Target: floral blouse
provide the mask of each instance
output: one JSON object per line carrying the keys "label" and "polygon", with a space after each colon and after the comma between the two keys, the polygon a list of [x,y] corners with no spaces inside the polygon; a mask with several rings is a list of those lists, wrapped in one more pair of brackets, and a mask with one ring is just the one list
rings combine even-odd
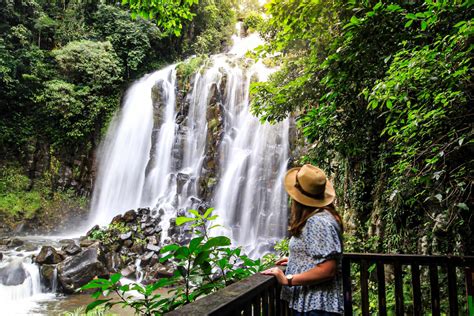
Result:
{"label": "floral blouse", "polygon": [[289,247],[290,253],[289,260],[287,265],[286,274],[298,274],[304,272],[329,259],[336,259],[337,267],[337,272],[335,278],[319,284],[307,286],[292,286],[294,287],[283,286],[281,294],[281,298],[289,302],[289,307],[300,312],[308,312],[314,310],[319,310],[343,314],[343,300],[341,268],[342,262],[341,228],[331,213],[327,211],[322,211],[310,217],[307,221],[299,237],[291,237]]}

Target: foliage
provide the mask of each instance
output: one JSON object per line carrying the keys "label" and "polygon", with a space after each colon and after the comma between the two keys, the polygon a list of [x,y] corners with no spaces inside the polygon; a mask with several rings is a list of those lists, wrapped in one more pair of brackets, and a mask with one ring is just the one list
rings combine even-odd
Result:
{"label": "foliage", "polygon": [[198,55],[200,56],[193,57],[183,62],[179,63],[176,67],[176,75],[178,79],[178,88],[183,91],[188,91],[190,87],[189,84],[190,84],[191,76],[197,72],[208,60],[208,57],[205,55]]}
{"label": "foliage", "polygon": [[[211,236],[209,231],[218,226],[211,222],[217,218],[217,215],[212,215],[213,208],[209,208],[202,215],[199,211],[193,210],[188,211],[193,216],[176,218],[177,226],[186,225],[192,234],[192,237],[186,245],[171,244],[163,247],[160,251],[161,256],[160,262],[172,261],[176,268],[174,275],[169,278],[162,278],[158,282],[144,286],[140,284],[120,284],[121,274],[113,274],[109,279],[96,279],[83,286],[81,290],[92,289],[98,290],[92,295],[96,300],[85,309],[89,311],[99,306],[111,307],[115,305],[127,306],[132,308],[141,315],[161,314],[193,301],[202,296],[213,292],[223,287],[264,269],[264,265],[258,260],[253,260],[242,254],[240,248],[232,248],[230,239],[224,236]],[[160,294],[154,293],[157,289],[172,286],[169,292],[173,295],[168,298],[163,298]],[[102,294],[105,298],[112,292],[118,294],[119,300],[108,298],[99,299]],[[130,291],[136,291],[140,294],[139,298],[131,296]]]}
{"label": "foliage", "polygon": [[186,54],[198,54],[219,53],[229,45],[229,41],[235,29],[236,15],[232,0],[217,0],[213,1],[207,0],[201,0],[199,6],[194,8],[195,16],[193,21],[185,26],[185,31],[193,36],[185,36],[183,43],[183,49]]}
{"label": "foliage", "polygon": [[151,19],[155,20],[158,26],[162,29],[163,33],[172,34],[176,36],[180,36],[183,26],[183,22],[187,20],[191,20],[194,16],[191,10],[192,6],[198,3],[198,0],[185,0],[181,1],[173,0],[153,0],[144,2],[137,0],[122,0],[122,4],[127,4],[130,9],[133,17],[139,16],[146,19]]}
{"label": "foliage", "polygon": [[470,104],[472,49],[469,39],[472,34],[472,4],[468,1],[439,2],[427,1],[411,3],[358,1],[342,2],[302,1],[271,1],[267,7],[269,19],[261,31],[269,43],[263,53],[283,53],[283,67],[267,82],[252,85],[253,111],[263,120],[272,122],[281,120],[291,114],[295,115],[300,133],[305,136],[307,150],[299,162],[311,162],[324,168],[332,175],[339,189],[339,203],[352,232],[360,242],[376,236],[372,250],[432,253],[469,253],[472,249],[470,205],[472,158],[472,132],[470,126],[472,111]]}

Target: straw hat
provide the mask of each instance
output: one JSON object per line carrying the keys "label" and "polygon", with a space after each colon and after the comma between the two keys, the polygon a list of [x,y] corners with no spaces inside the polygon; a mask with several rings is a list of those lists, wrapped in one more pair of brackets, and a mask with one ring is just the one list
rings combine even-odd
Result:
{"label": "straw hat", "polygon": [[310,164],[307,164],[303,166],[290,169],[286,174],[284,181],[284,185],[287,192],[294,200],[304,205],[316,207],[322,207],[331,204],[335,198],[335,191],[331,183],[327,178],[324,171]]}

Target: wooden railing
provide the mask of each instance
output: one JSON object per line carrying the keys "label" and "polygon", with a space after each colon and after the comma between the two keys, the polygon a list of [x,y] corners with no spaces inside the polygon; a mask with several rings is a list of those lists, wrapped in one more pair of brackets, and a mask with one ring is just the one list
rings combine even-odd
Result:
{"label": "wooden railing", "polygon": [[[474,270],[474,257],[436,256],[402,255],[370,254],[361,254],[349,253],[343,255],[343,283],[345,315],[361,314],[370,316],[369,298],[371,294],[377,298],[377,314],[382,316],[388,314],[403,315],[407,314],[420,315],[440,315],[441,303],[440,294],[446,294],[449,305],[449,315],[457,315],[464,314],[467,309],[464,302],[460,307],[458,296],[465,298],[467,288],[472,291],[472,274],[465,272]],[[274,277],[258,274],[231,285],[219,291],[167,314],[167,315],[274,315],[282,316],[291,315],[286,303],[280,299],[280,286]],[[388,304],[387,293],[389,289],[394,296],[395,304]],[[422,296],[429,293],[431,303],[427,305]],[[407,295],[407,282],[411,285],[410,298],[403,297]],[[440,275],[443,282],[446,278],[446,284],[440,285]],[[429,290],[423,285],[429,282]],[[424,306],[429,306],[429,310],[423,310]],[[358,275],[357,279],[350,276]],[[376,294],[372,294],[376,287]]]}
{"label": "wooden railing", "polygon": [[[343,268],[344,307],[346,315],[353,315],[353,305],[360,306],[361,315],[369,315],[369,277],[376,284],[377,290],[378,315],[383,316],[387,315],[386,279],[393,277],[394,285],[395,308],[393,312],[397,315],[411,314],[416,315],[423,315],[430,314],[434,316],[440,315],[441,306],[439,277],[441,273],[446,281],[443,285],[443,294],[446,294],[449,308],[449,315],[461,315],[458,299],[459,294],[466,296],[466,289],[473,285],[468,283],[468,272],[474,268],[474,257],[438,256],[404,255],[370,254],[360,254],[350,253],[343,256]],[[354,283],[351,279],[351,266],[354,262],[359,266],[359,279]],[[408,283],[412,289],[408,293],[412,295],[407,298],[411,301],[409,310],[405,304],[405,296],[407,292],[402,287]],[[354,302],[352,293],[354,285],[358,285],[360,289],[360,302]],[[430,297],[430,304],[424,304],[422,300],[422,292],[429,293]],[[429,284],[429,290],[422,291],[422,278]],[[464,284],[457,285],[458,279],[465,280]],[[386,273],[386,265],[391,269],[391,273]],[[428,305],[430,310],[422,310],[425,305]],[[404,276],[410,277],[408,281],[404,280]],[[369,268],[373,272],[372,267],[376,273],[369,273]],[[461,309],[465,310],[467,308],[464,304]],[[461,270],[458,274],[456,270]]]}

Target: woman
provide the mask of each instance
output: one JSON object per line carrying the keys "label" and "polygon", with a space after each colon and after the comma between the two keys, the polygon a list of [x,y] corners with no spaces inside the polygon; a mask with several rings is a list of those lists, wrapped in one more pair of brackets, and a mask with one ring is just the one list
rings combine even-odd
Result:
{"label": "woman", "polygon": [[333,187],[322,170],[314,166],[308,164],[298,168],[292,168],[287,172],[284,182],[285,188],[292,199],[291,216],[289,230],[291,237],[289,247],[290,253],[289,258],[284,258],[278,261],[276,265],[287,265],[286,274],[281,270],[277,268],[266,270],[263,274],[274,275],[280,284],[284,285],[281,294],[282,299],[288,301],[290,309],[293,309],[293,315],[338,315],[343,313],[343,300],[341,270],[342,248],[342,221],[333,204],[335,197],[335,192]]}

